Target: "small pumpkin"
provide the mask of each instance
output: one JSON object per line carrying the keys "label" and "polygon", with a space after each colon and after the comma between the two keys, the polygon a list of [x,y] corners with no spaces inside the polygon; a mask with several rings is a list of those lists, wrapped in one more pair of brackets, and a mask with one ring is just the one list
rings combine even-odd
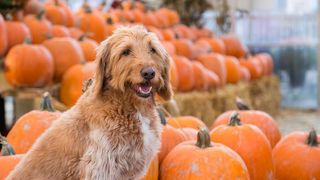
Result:
{"label": "small pumpkin", "polygon": [[236,83],[241,80],[241,72],[240,68],[241,68],[239,61],[234,57],[230,56],[225,56],[225,57],[224,61],[227,72],[227,83]]}
{"label": "small pumpkin", "polygon": [[202,56],[201,55],[210,53],[212,50],[210,44],[206,41],[202,39],[199,39],[201,40],[197,40],[194,44],[194,46],[195,56],[193,57],[197,58],[198,56]]}
{"label": "small pumpkin", "polygon": [[207,69],[206,70],[206,76],[208,85],[208,89],[210,90],[215,88],[220,87],[221,83],[218,75],[215,73]]}
{"label": "small pumpkin", "polygon": [[168,28],[163,30],[162,31],[162,35],[164,40],[166,41],[170,41],[175,39],[175,34],[173,30]]}
{"label": "small pumpkin", "polygon": [[221,54],[225,54],[226,52],[226,48],[224,43],[221,39],[212,37],[213,38],[207,38],[205,39],[209,44],[210,45],[213,52]]}
{"label": "small pumpkin", "polygon": [[57,25],[53,25],[51,31],[51,35],[54,37],[71,37],[69,30],[65,26]]}
{"label": "small pumpkin", "polygon": [[44,3],[44,7],[46,18],[53,24],[66,25],[67,21],[67,16],[64,10],[60,4],[58,0],[53,0],[55,1],[47,1]]}
{"label": "small pumpkin", "polygon": [[84,55],[86,61],[94,61],[96,56],[96,48],[98,47],[98,43],[95,41],[91,39],[85,37],[85,35],[81,37],[80,36],[79,41],[80,45]]}
{"label": "small pumpkin", "polygon": [[179,24],[175,26],[174,25],[174,30],[178,38],[186,39],[195,40],[195,34],[193,34],[191,30],[190,31],[189,27],[183,24]]}
{"label": "small pumpkin", "polygon": [[25,16],[24,21],[24,22],[28,27],[31,33],[32,38],[32,42],[36,44],[40,44],[41,43],[47,39],[48,35],[51,35],[51,30],[52,26],[50,22],[44,17],[44,11],[42,11],[36,15],[29,15]]}
{"label": "small pumpkin", "polygon": [[172,118],[168,118],[167,123],[173,127],[178,128],[192,128],[198,130],[203,127],[207,127],[206,126],[203,122],[203,121],[193,116],[178,116],[180,117]]}
{"label": "small pumpkin", "polygon": [[78,40],[79,38],[85,34],[81,29],[73,27],[72,27],[68,28],[68,29],[71,37]]}
{"label": "small pumpkin", "polygon": [[259,79],[262,75],[263,74],[263,70],[261,64],[256,58],[252,57],[247,57],[249,58],[243,58],[239,60],[240,64],[248,69],[250,73],[251,80]]}
{"label": "small pumpkin", "polygon": [[210,132],[211,140],[214,142],[221,143],[229,147],[239,154],[242,158],[247,166],[250,175],[250,179],[269,180],[273,180],[274,178],[273,165],[272,152],[270,144],[268,140],[261,130],[255,126],[248,124],[242,124],[238,112],[231,115],[229,124],[225,125],[221,125],[216,127]]}
{"label": "small pumpkin", "polygon": [[40,45],[31,45],[26,43],[24,44],[17,45],[10,49],[4,63],[5,69],[5,76],[9,84],[15,87],[43,87],[50,84],[52,80],[54,72],[54,65],[53,58],[51,54],[44,46]]}
{"label": "small pumpkin", "polygon": [[237,35],[233,34],[226,34],[221,36],[221,40],[224,42],[226,50],[226,55],[238,57],[236,58],[242,58],[247,54],[248,50],[246,46],[242,43]]}
{"label": "small pumpkin", "polygon": [[52,107],[49,93],[44,93],[43,98],[41,104],[41,110],[34,110],[28,113],[27,113],[17,120],[12,128],[9,132],[7,137],[8,141],[13,147],[18,154],[23,154],[28,152],[28,151],[40,136],[50,127],[52,123],[60,117],[61,113],[54,110],[54,108]]}
{"label": "small pumpkin", "polygon": [[192,63],[186,58],[182,56],[173,56],[174,63],[175,63],[178,74],[179,79],[178,90],[181,91],[189,91],[193,89],[195,81],[194,76],[192,65]]}
{"label": "small pumpkin", "polygon": [[200,91],[209,89],[208,88],[208,82],[207,75],[205,67],[199,62],[195,61],[191,63],[193,64],[192,65],[194,76],[195,81],[194,84],[194,89]]}
{"label": "small pumpkin", "polygon": [[244,81],[250,81],[251,77],[249,70],[244,66],[241,65],[240,69],[241,71],[241,79]]}
{"label": "small pumpkin", "polygon": [[160,168],[160,179],[164,180],[179,179],[249,179],[249,176],[247,168],[245,164],[239,155],[226,146],[218,143],[211,142],[208,130],[204,128],[198,132],[197,141],[188,141],[180,144],[175,147],[167,156],[162,163]]}
{"label": "small pumpkin", "polygon": [[4,55],[6,53],[8,46],[7,31],[6,23],[5,22],[1,14],[0,15],[0,57]]}
{"label": "small pumpkin", "polygon": [[176,51],[177,54],[183,56],[184,56],[190,59],[193,59],[195,56],[196,55],[194,51],[194,48],[191,41],[188,39],[176,39],[171,41],[175,47]]}
{"label": "small pumpkin", "polygon": [[8,40],[7,39],[8,45],[8,49],[9,49],[18,44],[22,44],[25,40],[26,39],[30,39],[31,41],[31,34],[28,28],[24,23],[17,21],[8,20],[4,23],[6,23],[7,32],[7,36]]}
{"label": "small pumpkin", "polygon": [[271,75],[273,71],[273,60],[270,54],[266,53],[260,53],[256,55],[256,59],[257,58],[261,61],[263,61],[265,65],[265,69],[267,70],[264,71],[264,75]]}
{"label": "small pumpkin", "polygon": [[25,15],[32,14],[37,14],[41,11],[43,10],[43,3],[38,0],[28,0],[25,4],[23,8],[23,12]]}
{"label": "small pumpkin", "polygon": [[162,41],[162,44],[165,48],[169,54],[170,55],[172,56],[176,54],[176,50],[174,45],[169,41]]}
{"label": "small pumpkin", "polygon": [[151,162],[148,169],[147,173],[142,180],[158,180],[159,172],[159,162],[158,155],[156,155]]}
{"label": "small pumpkin", "polygon": [[276,146],[273,150],[273,155],[275,167],[275,178],[279,180],[284,180],[291,179],[289,180],[308,179],[320,179],[320,147],[319,143],[320,141],[320,137],[315,130],[311,130],[309,133],[301,132],[294,132],[288,135],[281,140]]}

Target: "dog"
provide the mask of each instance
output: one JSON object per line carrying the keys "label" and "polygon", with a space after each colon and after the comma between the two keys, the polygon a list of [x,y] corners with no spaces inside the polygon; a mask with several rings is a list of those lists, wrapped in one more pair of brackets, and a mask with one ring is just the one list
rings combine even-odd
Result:
{"label": "dog", "polygon": [[149,164],[158,151],[161,141],[161,125],[156,108],[155,95],[158,94],[163,100],[169,100],[173,95],[169,78],[170,57],[155,34],[148,32],[143,26],[134,26],[130,27],[120,27],[97,48],[96,65],[96,71],[91,84],[72,108],[62,114],[53,124],[36,142],[7,178],[9,180],[18,180],[23,179],[34,180],[80,179],[115,180],[140,179],[146,174]]}

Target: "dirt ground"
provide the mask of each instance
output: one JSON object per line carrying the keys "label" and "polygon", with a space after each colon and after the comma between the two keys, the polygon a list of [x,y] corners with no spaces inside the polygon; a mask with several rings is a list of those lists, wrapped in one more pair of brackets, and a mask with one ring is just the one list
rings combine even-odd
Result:
{"label": "dirt ground", "polygon": [[313,128],[315,128],[320,135],[320,111],[312,110],[306,110],[286,109],[282,109],[280,114],[277,116],[275,118],[279,126],[282,133],[282,135],[286,135],[294,131],[308,131]]}

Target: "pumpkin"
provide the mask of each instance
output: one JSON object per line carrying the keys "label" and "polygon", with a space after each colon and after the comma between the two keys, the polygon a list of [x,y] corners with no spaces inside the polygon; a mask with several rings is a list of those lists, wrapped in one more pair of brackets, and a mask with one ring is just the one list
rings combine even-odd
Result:
{"label": "pumpkin", "polygon": [[148,169],[147,173],[142,180],[158,180],[159,172],[159,164],[158,155],[156,155],[151,162]]}
{"label": "pumpkin", "polygon": [[228,35],[223,35],[221,36],[221,40],[224,42],[226,50],[226,54],[230,56],[234,56],[238,58],[242,58],[243,57],[247,54],[248,50],[246,46],[244,46],[244,45],[236,35],[232,34],[226,34]]}
{"label": "pumpkin", "polygon": [[143,3],[138,1],[135,1],[134,4],[134,9],[137,9],[141,11],[142,12],[146,11],[145,10],[145,7]]}
{"label": "pumpkin", "polygon": [[158,27],[162,28],[166,28],[170,26],[170,22],[167,16],[162,13],[164,12],[160,11],[155,11],[155,13],[154,13],[158,21],[159,22]]}
{"label": "pumpkin", "polygon": [[192,33],[195,35],[196,39],[208,38],[213,36],[213,34],[211,30],[207,28],[203,27],[201,28],[195,27],[197,26],[192,26],[191,29]]}
{"label": "pumpkin", "polygon": [[88,33],[89,37],[93,39],[98,42],[100,42],[104,40],[106,38],[105,33],[105,23],[103,17],[98,12],[94,11],[88,6],[84,6],[84,13],[80,13],[79,18],[79,26],[81,30],[87,33]]}
{"label": "pumpkin", "polygon": [[59,2],[60,1],[56,0],[53,2],[48,1],[44,3],[44,7],[45,13],[47,19],[52,22],[52,24],[66,25],[67,20],[66,13],[65,14],[64,10],[59,3]]}
{"label": "pumpkin", "polygon": [[137,9],[136,9],[132,10],[132,11],[134,18],[134,22],[139,24],[143,24],[145,17],[145,16],[144,12],[141,11]]}
{"label": "pumpkin", "polygon": [[211,54],[202,55],[198,57],[197,56],[197,61],[198,61],[202,64],[209,70],[213,72],[219,77],[220,81],[220,85],[225,85],[227,80],[227,71],[226,66],[224,62],[224,58],[222,55],[214,53],[209,53]]}
{"label": "pumpkin", "polygon": [[23,11],[25,15],[32,14],[36,14],[40,13],[43,9],[43,3],[38,0],[28,0],[24,6],[23,9]]}
{"label": "pumpkin", "polygon": [[178,88],[179,82],[179,78],[176,66],[171,57],[170,60],[170,68],[169,73],[170,71],[169,77],[172,88],[175,90]]}
{"label": "pumpkin", "polygon": [[44,17],[44,13],[42,10],[39,14],[35,15],[28,15],[24,18],[24,22],[28,27],[31,33],[32,38],[32,42],[36,44],[40,44],[41,43],[47,39],[48,35],[51,35],[51,30],[52,26],[50,22]]}
{"label": "pumpkin", "polygon": [[195,61],[191,63],[193,64],[192,65],[193,71],[195,81],[194,84],[194,89],[199,90],[207,90],[208,88],[208,82],[207,75],[205,67],[199,62]]}
{"label": "pumpkin", "polygon": [[241,73],[241,79],[244,81],[250,81],[251,77],[249,70],[244,66],[241,65],[240,69]]}
{"label": "pumpkin", "polygon": [[206,70],[206,76],[208,85],[208,89],[212,89],[220,86],[221,83],[219,78],[216,73],[213,72],[207,69]]}
{"label": "pumpkin", "polygon": [[[249,106],[241,99],[237,97],[236,102],[236,106],[238,107],[239,111],[236,112],[239,113],[239,114],[243,123],[255,125],[256,126],[265,134],[269,141],[271,145],[271,147],[273,147],[278,143],[281,138],[281,134],[277,124],[273,118],[268,114],[262,111],[255,110],[251,110]],[[220,125],[228,123],[230,118],[229,117],[236,111],[227,111],[219,116],[214,122],[212,128],[212,129]]]}
{"label": "pumpkin", "polygon": [[162,44],[165,48],[169,54],[170,55],[172,56],[176,54],[176,50],[174,45],[169,41],[162,41]]}
{"label": "pumpkin", "polygon": [[170,41],[175,39],[175,35],[174,31],[168,28],[163,30],[162,31],[162,35],[164,40],[166,41]]}
{"label": "pumpkin", "polygon": [[224,43],[221,39],[212,37],[213,38],[209,38],[203,39],[207,41],[211,48],[213,52],[221,54],[225,54],[226,52],[226,48]]}
{"label": "pumpkin", "polygon": [[194,50],[192,43],[189,39],[176,39],[171,41],[175,47],[176,51],[177,54],[183,56],[184,56],[190,59],[193,59],[195,55]]}
{"label": "pumpkin", "polygon": [[49,51],[44,47],[40,45],[21,44],[17,45],[10,49],[4,63],[5,67],[5,76],[9,84],[15,87],[43,87],[51,83],[52,81],[54,70],[54,65],[53,58]]}
{"label": "pumpkin", "polygon": [[197,130],[201,128],[202,127],[206,127],[206,125],[199,119],[193,116],[179,116],[181,117],[172,118],[168,118],[167,123],[173,127],[178,128],[192,128]]}
{"label": "pumpkin", "polygon": [[24,23],[17,21],[6,21],[7,34],[8,42],[8,49],[9,49],[18,44],[22,44],[26,39],[31,39],[31,34],[28,28]]}
{"label": "pumpkin", "polygon": [[16,155],[14,150],[11,145],[7,143],[7,139],[4,137],[0,135],[0,144],[2,147],[2,156],[0,156],[0,170],[1,168],[0,175],[0,179],[5,179],[14,168],[20,161],[24,155]]}
{"label": "pumpkin", "polygon": [[193,71],[192,64],[188,59],[182,56],[173,56],[174,63],[175,63],[178,74],[179,79],[178,90],[181,91],[189,91],[193,89],[195,80]]}
{"label": "pumpkin", "polygon": [[239,60],[240,64],[248,69],[250,73],[251,80],[259,79],[262,76],[263,70],[261,66],[260,62],[259,62],[255,59],[257,58],[251,57],[247,58],[243,58]]}
{"label": "pumpkin", "polygon": [[184,133],[185,137],[185,141],[194,140],[198,139],[197,138],[197,135],[198,131],[196,129],[187,127],[185,128],[180,128],[180,130]]}
{"label": "pumpkin", "polygon": [[202,56],[201,55],[210,53],[212,51],[211,47],[208,42],[202,39],[198,40],[197,40],[194,45],[195,57],[196,59],[198,56]]}
{"label": "pumpkin", "polygon": [[41,110],[34,110],[27,113],[17,120],[12,128],[9,132],[7,136],[8,141],[13,147],[18,154],[23,154],[28,152],[28,151],[36,141],[51,125],[54,121],[60,117],[61,113],[54,110],[52,106],[49,93],[45,93],[42,100],[41,105]]}
{"label": "pumpkin", "polygon": [[148,11],[145,15],[143,20],[143,24],[146,26],[150,26],[157,27],[159,22],[158,21],[158,20],[154,14],[153,12]]}
{"label": "pumpkin", "polygon": [[155,33],[159,39],[159,40],[163,40],[163,37],[161,31],[157,28],[153,26],[149,26],[147,27],[149,31]]}
{"label": "pumpkin", "polygon": [[229,147],[239,154],[242,158],[246,164],[250,175],[250,179],[254,179],[265,180],[265,179],[270,180],[274,179],[272,152],[270,144],[268,140],[261,130],[255,126],[250,124],[242,124],[239,117],[239,113],[235,113],[231,115],[229,124],[225,125],[221,125],[216,127],[210,132],[211,140],[214,142],[221,143]]}
{"label": "pumpkin", "polygon": [[240,79],[241,81],[241,72],[240,67],[241,67],[239,62],[235,57],[229,56],[225,56],[225,57],[224,61],[227,72],[227,83],[237,83]]}
{"label": "pumpkin", "polygon": [[105,25],[105,37],[111,36],[113,32],[117,27],[114,23],[115,22],[111,19],[107,19],[107,21]]}
{"label": "pumpkin", "polygon": [[210,138],[208,130],[204,129],[199,130],[197,137],[197,141],[187,141],[180,144],[175,147],[167,156],[162,163],[160,168],[160,179],[164,180],[179,179],[238,179],[249,179],[249,176],[247,168],[245,164],[238,154],[233,151],[229,148],[221,144],[217,143],[210,142]]}
{"label": "pumpkin", "polygon": [[7,32],[7,28],[4,20],[1,14],[0,15],[0,57],[4,55],[6,53],[8,46]]}
{"label": "pumpkin", "polygon": [[92,78],[94,73],[95,69],[96,66],[94,62],[87,62],[89,63],[81,64],[77,64],[68,69],[65,74],[64,74],[61,82],[60,95],[60,99],[67,107],[71,107],[76,103],[78,99],[82,94],[82,89],[84,82],[90,78]]}
{"label": "pumpkin", "polygon": [[126,20],[128,22],[134,22],[135,18],[135,14],[130,10],[123,10],[125,11],[121,11],[122,15]]}
{"label": "pumpkin", "polygon": [[263,61],[266,71],[265,69],[264,73],[266,75],[271,75],[273,71],[273,60],[271,56],[269,54],[265,53],[259,53],[261,54],[257,54],[256,57],[261,61]]}
{"label": "pumpkin", "polygon": [[77,41],[69,37],[65,37],[61,38],[53,38],[45,41],[43,44],[51,53],[53,57],[54,63],[54,80],[58,82],[60,81],[63,75],[70,67],[83,61],[84,61],[84,56],[81,47]]}
{"label": "pumpkin", "polygon": [[320,140],[320,136],[316,134],[316,130],[313,130],[308,133],[300,132],[294,132],[288,135],[281,140],[276,146],[273,150],[273,155],[275,167],[275,178],[279,180],[284,180],[291,179],[289,180],[308,179],[320,179],[320,148],[319,144]]}
{"label": "pumpkin", "polygon": [[84,35],[84,33],[81,29],[73,27],[69,28],[68,29],[71,37],[78,40],[80,37]]}
{"label": "pumpkin", "polygon": [[179,23],[180,22],[180,18],[177,12],[173,10],[171,10],[167,8],[161,8],[157,10],[158,14],[162,14],[162,15],[167,17],[169,24],[167,25],[172,26]]}
{"label": "pumpkin", "polygon": [[98,47],[98,43],[95,41],[91,39],[87,38],[84,37],[86,36],[83,36],[79,38],[79,42],[84,55],[86,61],[94,61],[96,56],[96,48]]}
{"label": "pumpkin", "polygon": [[51,35],[54,37],[71,37],[69,30],[65,26],[57,25],[53,25],[51,31]]}
{"label": "pumpkin", "polygon": [[178,38],[183,38],[188,39],[195,40],[195,36],[189,28],[189,27],[183,24],[179,24],[175,26],[174,25],[174,30]]}

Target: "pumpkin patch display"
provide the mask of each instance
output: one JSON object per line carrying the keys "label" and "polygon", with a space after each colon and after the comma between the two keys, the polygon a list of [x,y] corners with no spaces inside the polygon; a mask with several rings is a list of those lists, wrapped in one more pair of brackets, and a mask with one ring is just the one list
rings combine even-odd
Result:
{"label": "pumpkin patch display", "polygon": [[164,160],[161,165],[160,175],[160,179],[164,180],[179,179],[245,179],[249,179],[249,174],[247,168],[245,164],[239,155],[226,146],[218,143],[211,142],[208,130],[202,128],[198,133],[197,137],[197,141],[187,141],[180,144],[175,147],[167,156]]}
{"label": "pumpkin patch display", "polygon": [[33,15],[33,14],[25,16],[24,21],[24,22],[28,27],[31,33],[32,39],[32,43],[39,44],[46,40],[51,34],[51,31],[52,25],[44,16],[44,11],[42,11],[37,14],[38,15]]}
{"label": "pumpkin patch display", "polygon": [[8,20],[4,23],[6,24],[7,34],[8,49],[9,49],[16,45],[21,44],[27,39],[28,39],[32,40],[30,31],[27,26],[24,23],[17,21]]}

